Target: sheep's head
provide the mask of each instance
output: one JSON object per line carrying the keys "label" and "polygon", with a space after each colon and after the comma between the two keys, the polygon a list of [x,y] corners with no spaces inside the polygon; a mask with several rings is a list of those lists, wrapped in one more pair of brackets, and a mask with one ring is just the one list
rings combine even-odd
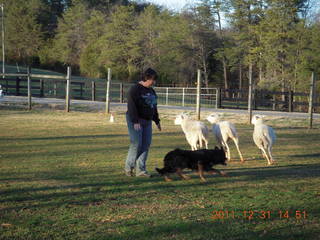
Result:
{"label": "sheep's head", "polygon": [[207,120],[208,121],[212,124],[216,123],[220,121],[220,115],[216,113],[212,113],[214,114],[211,114],[206,118]]}
{"label": "sheep's head", "polygon": [[184,114],[181,114],[177,115],[174,121],[174,124],[177,125],[181,125],[183,120],[188,118],[188,116],[187,115],[183,113]]}
{"label": "sheep's head", "polygon": [[254,115],[252,118],[251,123],[254,125],[258,123],[262,123],[263,121],[264,116],[260,115]]}

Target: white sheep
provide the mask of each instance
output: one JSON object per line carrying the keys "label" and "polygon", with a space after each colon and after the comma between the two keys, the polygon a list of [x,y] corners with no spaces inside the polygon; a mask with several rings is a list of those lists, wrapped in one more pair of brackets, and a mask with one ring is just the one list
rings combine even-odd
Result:
{"label": "white sheep", "polygon": [[220,121],[220,119],[219,114],[215,113],[213,113],[207,117],[207,119],[212,125],[213,123],[212,130],[212,131],[218,143],[219,144],[227,150],[226,155],[226,156],[229,162],[231,159],[230,149],[228,145],[228,141],[231,139],[233,140],[235,144],[241,160],[241,162],[245,162],[241,152],[239,148],[239,140],[236,129],[234,125],[228,121]]}
{"label": "white sheep", "polygon": [[208,138],[209,132],[207,127],[203,122],[189,119],[189,117],[185,114],[181,114],[176,117],[175,122],[174,120],[175,125],[181,125],[181,127],[189,144],[190,144],[192,150],[194,150],[201,149],[203,146],[203,142],[204,144],[206,149],[208,149]]}
{"label": "white sheep", "polygon": [[272,127],[268,126],[263,123],[263,117],[265,116],[258,115],[254,115],[251,122],[254,126],[253,139],[258,148],[262,151],[262,155],[267,159],[269,165],[270,165],[275,162],[275,161],[272,156],[271,151],[272,153],[272,146],[276,140],[276,136],[274,131]]}

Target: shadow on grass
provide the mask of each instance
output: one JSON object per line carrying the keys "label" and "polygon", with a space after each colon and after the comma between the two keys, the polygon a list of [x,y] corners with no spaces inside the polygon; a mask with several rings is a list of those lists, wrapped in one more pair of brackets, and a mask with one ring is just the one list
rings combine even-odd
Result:
{"label": "shadow on grass", "polygon": [[100,239],[129,240],[138,239],[142,240],[147,239],[205,239],[234,240],[238,240],[242,239],[251,240],[262,239],[262,240],[285,239],[316,239],[319,233],[320,232],[315,230],[315,226],[311,231],[304,230],[303,224],[298,224],[295,222],[290,222],[285,225],[273,223],[273,226],[266,226],[259,230],[256,229],[256,225],[260,224],[247,220],[237,220],[233,219],[231,220],[203,221],[198,221],[195,218],[193,222],[187,221],[170,221],[158,223],[147,222],[147,221],[137,223],[141,226],[145,226],[137,231],[126,231],[123,233],[109,234],[102,239],[100,235]]}
{"label": "shadow on grass", "polygon": [[313,154],[306,154],[292,155],[289,157],[300,158],[320,158],[320,153],[315,153]]}
{"label": "shadow on grass", "polygon": [[[35,113],[32,111],[28,111],[27,108],[27,104],[23,105],[25,106],[17,105],[2,105],[1,103],[0,108],[0,110],[3,110],[10,111],[10,115],[15,115],[13,114],[19,115],[23,114],[26,115],[30,115]],[[0,112],[0,116],[4,115],[8,115],[8,113],[6,112]]]}
{"label": "shadow on grass", "polygon": [[47,137],[43,137],[37,138],[39,137],[29,138],[4,138],[0,139],[2,141],[18,141],[16,140],[23,141],[34,141],[53,140],[58,140],[77,139],[90,139],[101,138],[105,138],[124,137],[128,137],[128,135],[126,134],[111,134],[107,135],[90,135],[72,136],[61,136]]}
{"label": "shadow on grass", "polygon": [[[0,141],[18,141],[16,140],[23,141],[34,141],[53,140],[59,140],[78,139],[86,139],[107,138],[105,139],[120,137],[125,137],[129,139],[129,135],[127,134],[105,134],[103,135],[90,135],[70,136],[62,136],[44,137],[24,138],[0,138]],[[153,136],[161,137],[164,136],[177,136],[180,134],[182,134],[182,132],[162,132],[160,133],[154,133]]]}
{"label": "shadow on grass", "polygon": [[[38,184],[44,184],[48,181],[52,180],[51,184],[56,184],[53,186],[43,186],[39,187],[35,186],[21,187],[0,191],[0,203],[8,203],[17,202],[16,206],[11,206],[6,208],[2,208],[2,211],[18,210],[25,208],[27,203],[27,208],[52,207],[59,207],[62,205],[92,205],[106,204],[107,202],[121,204],[132,203],[136,203],[137,199],[144,198],[150,194],[172,195],[173,197],[179,193],[175,191],[184,191],[193,188],[197,188],[199,192],[211,190],[209,191],[220,192],[224,190],[218,186],[222,183],[247,182],[263,181],[265,180],[274,182],[281,180],[303,178],[320,177],[320,164],[309,164],[309,165],[275,166],[269,167],[232,169],[228,170],[229,177],[212,176],[206,175],[208,183],[202,184],[198,176],[192,176],[192,179],[188,181],[183,181],[174,176],[174,181],[169,183],[164,182],[163,177],[144,178],[128,177],[122,175],[109,169],[101,169],[93,171],[80,171],[76,168],[72,169],[33,173],[29,178],[27,173],[25,178],[17,177],[17,179],[7,177],[0,179],[1,182],[8,181],[9,183],[24,179],[25,181],[38,182]],[[25,174],[19,172],[20,176]],[[235,187],[235,191],[240,187]]]}
{"label": "shadow on grass", "polygon": [[[105,153],[107,159],[111,159],[108,155],[108,151],[107,146],[105,147],[90,147],[86,148],[84,147],[77,149],[68,150],[60,151],[47,152],[45,156],[47,157],[47,158],[51,156],[58,157],[63,157],[67,158],[68,156],[76,154],[76,155],[93,153],[97,154],[98,153]],[[21,158],[25,159],[27,158],[31,159],[36,158],[43,158],[44,154],[43,152],[30,152],[26,153],[22,152],[18,153],[12,152],[14,153],[3,154],[2,157],[8,160],[13,159],[11,160],[16,160]],[[120,146],[122,147],[113,148],[122,153],[126,153],[127,149],[128,151],[128,146]],[[84,158],[84,162],[85,161],[89,160],[85,157]],[[107,162],[111,160],[109,160],[105,162],[109,163]],[[81,158],[82,156],[78,157]],[[64,144],[67,145],[69,144]]]}
{"label": "shadow on grass", "polygon": [[320,177],[320,164],[307,164],[303,165],[298,165],[276,166],[260,167],[250,168],[246,168],[230,169],[228,172],[230,177],[246,176],[248,178],[245,180],[267,180],[271,178],[274,179],[286,179],[295,178],[316,177]]}

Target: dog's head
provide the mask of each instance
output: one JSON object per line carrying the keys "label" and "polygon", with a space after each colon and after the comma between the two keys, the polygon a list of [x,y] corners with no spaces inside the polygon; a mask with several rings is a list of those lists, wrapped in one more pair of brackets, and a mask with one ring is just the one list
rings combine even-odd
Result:
{"label": "dog's head", "polygon": [[215,147],[214,152],[214,164],[218,164],[227,165],[226,161],[227,161],[225,150],[224,150],[222,146],[221,148]]}

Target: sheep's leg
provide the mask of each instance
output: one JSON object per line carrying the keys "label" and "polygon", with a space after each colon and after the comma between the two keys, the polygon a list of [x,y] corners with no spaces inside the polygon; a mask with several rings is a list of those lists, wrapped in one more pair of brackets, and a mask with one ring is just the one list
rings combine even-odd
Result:
{"label": "sheep's leg", "polygon": [[275,161],[273,157],[272,156],[272,152],[271,154],[272,150],[270,146],[268,149],[268,153],[270,157],[271,163],[274,163]]}
{"label": "sheep's leg", "polygon": [[233,140],[235,144],[241,160],[241,162],[244,162],[244,159],[241,152],[239,148],[238,141],[236,138],[233,138]]}
{"label": "sheep's leg", "polygon": [[205,144],[205,148],[208,149],[208,140],[204,137],[203,136],[203,140]]}
{"label": "sheep's leg", "polygon": [[198,137],[199,145],[199,149],[202,149],[203,145],[202,144],[202,138],[200,133]]}
{"label": "sheep's leg", "polygon": [[201,141],[200,139],[201,145],[201,149],[203,145],[202,146],[203,142],[205,144],[205,148],[208,149],[208,141],[201,133],[200,137]]}
{"label": "sheep's leg", "polygon": [[185,180],[189,180],[190,178],[190,177],[185,175],[182,173],[182,169],[180,168],[178,168],[176,172],[181,178]]}
{"label": "sheep's leg", "polygon": [[204,171],[203,166],[203,165],[199,163],[198,164],[198,173],[202,182],[207,182],[203,175],[203,169]]}
{"label": "sheep's leg", "polygon": [[196,150],[195,146],[192,144],[190,144],[191,148],[192,151]]}
{"label": "sheep's leg", "polygon": [[264,148],[261,148],[262,154],[263,152],[263,157],[267,159],[268,163],[268,165],[271,165],[271,162],[269,157],[266,152]]}
{"label": "sheep's leg", "polygon": [[260,148],[260,149],[263,159],[267,159],[269,162],[268,157],[266,154],[266,153],[263,148]]}
{"label": "sheep's leg", "polygon": [[227,149],[227,153],[226,153],[228,161],[231,161],[231,158],[230,149],[226,141],[224,143],[223,141],[223,146]]}

